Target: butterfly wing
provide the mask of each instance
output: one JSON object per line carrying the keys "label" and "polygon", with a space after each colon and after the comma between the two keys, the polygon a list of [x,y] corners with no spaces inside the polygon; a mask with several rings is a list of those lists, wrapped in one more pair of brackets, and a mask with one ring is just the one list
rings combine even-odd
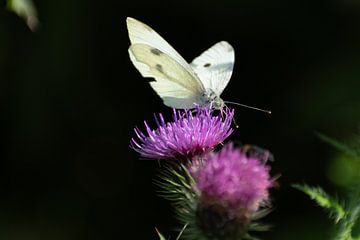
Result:
{"label": "butterfly wing", "polygon": [[194,72],[190,66],[174,48],[165,40],[149,26],[133,18],[129,17],[126,19],[128,31],[131,44],[145,44],[157,49],[165,53],[176,61],[184,67],[188,72]]}
{"label": "butterfly wing", "polygon": [[129,37],[132,44],[129,49],[130,59],[142,75],[144,77],[150,77],[155,78],[156,81],[149,82],[151,86],[163,100],[165,105],[176,108],[194,108],[194,103],[201,104],[202,99],[201,99],[205,89],[201,81],[195,74],[190,66],[164,39],[148,26],[132,18],[127,18],[127,25],[129,33]]}
{"label": "butterfly wing", "polygon": [[204,52],[198,57],[193,60],[190,64],[196,74],[200,79],[204,85],[205,89],[212,89],[219,97],[227,85],[231,77],[233,69],[235,58],[234,49],[227,41],[222,41],[217,43],[210,48]]}
{"label": "butterfly wing", "polygon": [[[151,86],[163,100],[165,105],[175,108],[191,108],[195,107],[194,103],[201,104],[201,97],[204,90],[203,89],[202,85],[198,84],[197,80],[192,73],[188,71],[181,65],[171,57],[157,49],[145,44],[132,44],[129,49],[130,58],[143,77],[151,77],[156,79],[156,81],[149,82]],[[152,53],[157,50],[156,54]]]}

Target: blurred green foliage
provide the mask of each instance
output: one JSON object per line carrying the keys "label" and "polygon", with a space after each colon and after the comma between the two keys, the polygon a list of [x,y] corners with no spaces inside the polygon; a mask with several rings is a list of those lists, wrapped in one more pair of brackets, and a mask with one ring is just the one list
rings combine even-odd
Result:
{"label": "blurred green foliage", "polygon": [[32,0],[7,0],[7,8],[12,11],[16,13],[19,17],[23,18],[27,25],[32,31],[36,30],[39,24],[38,16],[36,8]]}
{"label": "blurred green foliage", "polygon": [[[333,140],[329,142],[337,145],[335,146],[341,150],[333,154],[331,161],[327,169],[327,175],[330,180],[335,184],[340,187],[345,188],[351,188],[355,185],[359,183],[360,179],[360,136],[352,136],[347,142],[346,144]],[[322,139],[327,139],[326,137]]]}
{"label": "blurred green foliage", "polygon": [[355,240],[360,239],[360,235],[355,234],[354,229],[360,217],[360,160],[360,138],[358,135],[351,144],[346,144],[322,134],[317,134],[320,138],[342,152],[344,156],[351,157],[349,158],[343,158],[339,159],[343,164],[347,162],[346,167],[341,167],[340,171],[332,174],[331,176],[336,176],[340,178],[343,176],[347,176],[346,181],[341,182],[344,188],[344,192],[341,197],[342,201],[341,203],[336,199],[327,194],[321,187],[312,187],[305,185],[294,184],[294,187],[308,195],[320,206],[325,209],[330,213],[330,217],[334,219],[338,227],[337,232],[330,239],[339,240]]}
{"label": "blurred green foliage", "polygon": [[338,200],[333,198],[329,195],[320,187],[311,187],[307,185],[294,184],[293,187],[294,187],[299,190],[310,196],[311,199],[315,201],[318,205],[329,211],[331,218],[335,218],[334,219],[337,224],[339,221],[345,217],[345,210],[343,206],[338,201]]}

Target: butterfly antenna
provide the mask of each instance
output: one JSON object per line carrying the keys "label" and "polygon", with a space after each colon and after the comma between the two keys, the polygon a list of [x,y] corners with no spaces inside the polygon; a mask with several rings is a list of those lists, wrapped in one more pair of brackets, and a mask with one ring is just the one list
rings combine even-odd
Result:
{"label": "butterfly antenna", "polygon": [[266,110],[262,109],[247,105],[234,102],[228,101],[223,101],[226,103],[232,104],[247,108],[263,112],[270,114],[273,113],[269,110]]}

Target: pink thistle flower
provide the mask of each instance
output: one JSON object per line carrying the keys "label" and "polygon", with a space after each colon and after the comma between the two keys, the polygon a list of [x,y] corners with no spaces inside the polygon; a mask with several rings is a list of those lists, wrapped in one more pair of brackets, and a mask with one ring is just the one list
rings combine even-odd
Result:
{"label": "pink thistle flower", "polygon": [[213,110],[206,108],[199,108],[194,111],[190,110],[173,110],[173,122],[165,122],[163,115],[159,114],[155,119],[157,124],[157,129],[151,129],[145,120],[146,133],[141,132],[138,128],[133,129],[137,137],[131,138],[130,147],[139,153],[142,157],[150,159],[192,159],[194,156],[203,154],[214,148],[218,144],[224,141],[233,131],[231,127],[234,111],[229,109],[223,110],[222,115],[215,115]]}
{"label": "pink thistle flower", "polygon": [[196,166],[190,169],[195,179],[200,195],[201,201],[207,205],[214,204],[220,206],[235,215],[244,215],[251,216],[258,208],[269,199],[269,188],[274,184],[269,175],[270,168],[265,164],[263,160],[256,157],[256,155],[252,156],[248,156],[245,152],[234,148],[232,144],[227,144],[220,152],[208,154],[201,163],[194,163]]}

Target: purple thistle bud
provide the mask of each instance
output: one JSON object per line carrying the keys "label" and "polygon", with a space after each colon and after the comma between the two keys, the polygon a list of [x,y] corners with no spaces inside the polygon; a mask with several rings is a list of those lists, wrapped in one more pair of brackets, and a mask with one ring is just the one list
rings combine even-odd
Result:
{"label": "purple thistle bud", "polygon": [[[216,234],[217,235],[222,234],[220,239],[226,239],[225,236],[240,236],[244,233],[253,215],[259,208],[264,203],[269,199],[269,189],[274,184],[269,175],[270,168],[265,165],[264,161],[253,156],[248,156],[245,152],[234,148],[232,144],[227,144],[219,153],[210,153],[200,162],[194,162],[190,169],[196,183],[196,186],[200,196],[200,202],[198,206],[197,213],[198,223],[204,232]],[[238,239],[231,237],[229,239]]]}
{"label": "purple thistle bud", "polygon": [[235,149],[231,143],[225,146],[220,152],[209,154],[202,163],[194,174],[195,179],[197,183],[197,187],[201,193],[201,198],[207,201],[215,202],[233,210],[245,210],[250,213],[256,211],[262,203],[268,199],[268,190],[272,185],[272,181],[269,172],[270,168],[264,164],[262,160],[247,155],[239,149]]}
{"label": "purple thistle bud", "polygon": [[157,129],[151,129],[145,120],[146,133],[141,132],[138,128],[133,129],[137,137],[131,139],[130,147],[139,153],[142,157],[150,159],[191,159],[196,155],[200,155],[207,152],[217,145],[225,140],[233,131],[231,127],[234,111],[229,109],[223,110],[222,115],[215,115],[213,110],[206,108],[199,108],[195,110],[173,110],[173,122],[165,122],[163,115],[159,114],[155,119],[157,124]]}

